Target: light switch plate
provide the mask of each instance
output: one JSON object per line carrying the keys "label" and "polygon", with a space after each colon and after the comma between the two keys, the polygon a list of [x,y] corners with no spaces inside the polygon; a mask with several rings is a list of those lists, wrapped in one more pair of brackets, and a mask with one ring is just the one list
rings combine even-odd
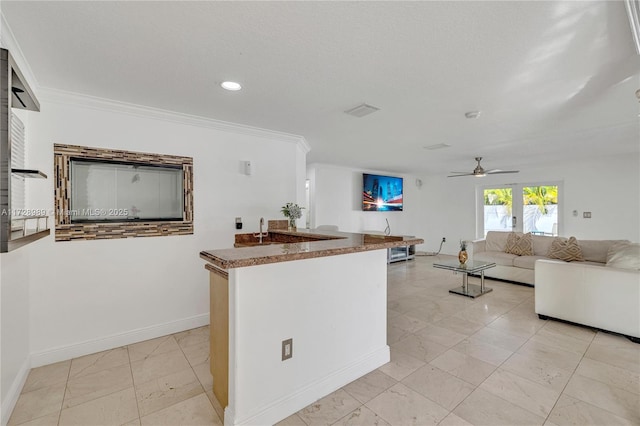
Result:
{"label": "light switch plate", "polygon": [[282,341],[282,361],[292,358],[293,350],[292,338]]}

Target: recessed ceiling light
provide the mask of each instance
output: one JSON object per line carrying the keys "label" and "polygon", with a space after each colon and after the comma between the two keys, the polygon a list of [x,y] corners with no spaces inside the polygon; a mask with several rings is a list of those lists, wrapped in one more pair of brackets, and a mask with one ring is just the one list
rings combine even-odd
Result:
{"label": "recessed ceiling light", "polygon": [[465,117],[468,119],[475,119],[479,117],[480,113],[480,111],[470,111],[465,113]]}
{"label": "recessed ceiling light", "polygon": [[231,81],[225,81],[221,83],[221,87],[227,90],[232,91],[237,91],[242,89],[242,87],[239,83]]}

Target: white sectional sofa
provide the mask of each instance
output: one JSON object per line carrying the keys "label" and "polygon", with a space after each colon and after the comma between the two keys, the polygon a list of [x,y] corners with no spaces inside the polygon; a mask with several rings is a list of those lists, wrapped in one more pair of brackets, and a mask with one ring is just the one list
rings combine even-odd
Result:
{"label": "white sectional sofa", "polygon": [[[532,235],[533,256],[519,256],[504,252],[507,244],[508,232],[489,231],[485,239],[473,240],[470,245],[470,260],[496,262],[496,267],[485,270],[485,277],[494,278],[530,285],[536,284],[534,271],[537,260],[549,259],[548,254],[555,238],[566,239],[562,237]],[[612,245],[622,242],[629,242],[625,240],[578,240],[585,262],[580,262],[599,266],[605,266],[607,259],[607,254]]]}
{"label": "white sectional sofa", "polygon": [[555,237],[532,235],[533,256],[519,256],[504,252],[509,232],[488,232],[486,239],[473,241],[470,245],[472,260],[496,262],[496,267],[485,270],[485,276],[526,284],[535,285],[535,311],[542,319],[557,319],[625,335],[636,343],[640,343],[640,246],[625,240],[578,240],[584,261],[565,262],[561,260],[550,259],[548,255]]}
{"label": "white sectional sofa", "polygon": [[535,269],[535,312],[543,319],[553,318],[593,327],[625,335],[635,342],[640,344],[640,270],[626,269],[604,266],[597,266],[584,262],[566,262],[550,260],[538,260]]}

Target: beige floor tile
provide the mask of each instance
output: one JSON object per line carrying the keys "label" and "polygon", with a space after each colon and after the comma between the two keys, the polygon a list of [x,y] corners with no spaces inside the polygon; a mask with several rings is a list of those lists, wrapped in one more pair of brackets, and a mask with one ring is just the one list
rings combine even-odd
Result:
{"label": "beige floor tile", "polygon": [[307,426],[305,422],[295,413],[294,414],[290,416],[275,424],[275,426]]}
{"label": "beige floor tile", "polygon": [[222,424],[206,395],[203,393],[146,416],[141,417],[141,426],[174,426],[178,425],[201,426],[221,425]]}
{"label": "beige floor tile", "polygon": [[431,341],[416,335],[410,335],[410,336],[392,345],[393,349],[401,351],[415,358],[425,362],[428,362],[437,357],[448,349],[447,347]]}
{"label": "beige floor tile", "polygon": [[195,366],[194,365],[193,369],[198,379],[202,385],[205,391],[212,391],[213,387],[213,378],[210,371],[210,362],[206,362]]}
{"label": "beige floor tile", "polygon": [[527,338],[522,337],[509,334],[499,330],[488,327],[484,327],[471,336],[469,340],[475,341],[479,341],[493,345],[513,352],[519,349],[527,340]]}
{"label": "beige floor tile", "polygon": [[634,350],[637,352],[640,352],[639,344],[631,342],[628,338],[623,336],[609,333],[601,331],[598,331],[595,336],[592,343],[605,345],[609,347],[613,347],[626,348]]}
{"label": "beige floor tile", "polygon": [[398,312],[402,314],[406,314],[407,312],[422,306],[425,300],[426,299],[418,297],[412,296],[406,296],[392,301],[388,301],[387,305],[388,309]]}
{"label": "beige floor tile", "polygon": [[62,405],[65,389],[65,383],[58,384],[42,388],[29,392],[21,394],[18,399],[8,423],[10,425],[16,425],[60,411]]}
{"label": "beige floor tile", "polygon": [[311,426],[318,425],[329,425],[334,423],[338,420],[350,413],[362,404],[341,388],[301,410],[297,413],[304,422]]}
{"label": "beige floor tile", "polygon": [[375,413],[363,405],[347,415],[333,424],[336,426],[391,426],[391,425]]}
{"label": "beige floor tile", "polygon": [[473,425],[460,417],[454,414],[455,413],[451,413],[441,421],[438,425],[439,426],[473,426]]}
{"label": "beige floor tile", "polygon": [[148,357],[165,353],[180,349],[173,335],[169,335],[149,340],[134,344],[128,346],[130,361],[131,362],[137,361]]}
{"label": "beige floor tile", "polygon": [[526,338],[532,337],[540,328],[544,326],[544,321],[536,319],[524,318],[517,316],[507,316],[505,315],[488,324],[488,327],[496,329],[511,334]]}
{"label": "beige floor tile", "polygon": [[476,389],[473,393],[462,402],[453,412],[458,416],[476,426],[490,426],[503,425],[516,426],[521,425],[525,426],[540,425],[544,423],[545,419],[492,394],[482,389]]}
{"label": "beige floor tile", "polygon": [[559,321],[552,320],[547,322],[543,328],[544,330],[558,334],[567,335],[567,336],[575,338],[589,342],[593,341],[593,340],[597,332],[588,327],[580,326],[566,323]]}
{"label": "beige floor tile", "polygon": [[441,320],[434,323],[434,325],[453,331],[460,334],[469,335],[473,334],[484,327],[484,323],[471,321],[454,314],[454,315]]}
{"label": "beige floor tile", "polygon": [[601,408],[621,417],[625,418],[640,425],[640,395],[623,390],[580,375],[574,374],[564,391],[566,395],[570,396]]}
{"label": "beige floor tile", "polygon": [[[58,411],[54,412],[45,416],[34,419],[21,424],[18,426],[57,426],[60,412]],[[8,424],[11,425],[11,423]]]}
{"label": "beige floor tile", "polygon": [[198,365],[209,361],[210,354],[209,333],[209,327],[202,327],[191,330],[188,330],[174,335],[179,345],[183,351],[187,359],[191,366]]}
{"label": "beige floor tile", "polygon": [[582,357],[581,355],[574,352],[567,351],[553,346],[530,340],[520,348],[517,353],[526,356],[539,359],[552,365],[557,368],[569,371],[572,371],[576,368]]}
{"label": "beige floor tile", "polygon": [[588,341],[569,336],[563,333],[557,333],[552,329],[541,328],[529,341],[532,341],[541,343],[565,350],[574,352],[582,356],[586,351],[590,344]]}
{"label": "beige floor tile", "polygon": [[187,400],[205,391],[191,368],[187,369],[155,379],[140,385],[136,386],[136,394],[140,416],[145,416],[182,401]]}
{"label": "beige floor tile", "polygon": [[449,411],[404,385],[399,383],[367,403],[366,407],[370,409],[392,425],[436,425],[449,414]]}
{"label": "beige floor tile", "polygon": [[70,369],[69,378],[70,380],[81,376],[95,373],[107,369],[130,363],[128,353],[126,346],[118,348],[80,357],[72,360]]}
{"label": "beige floor tile", "polygon": [[428,340],[439,344],[448,348],[455,345],[466,338],[466,335],[438,326],[431,324],[429,324],[414,334],[423,337]]}
{"label": "beige floor tile", "polygon": [[640,373],[633,372],[598,361],[587,358],[583,358],[576,371],[576,374],[599,381],[611,386],[617,387],[632,393],[640,394]]}
{"label": "beige floor tile", "polygon": [[[474,324],[478,324],[481,326],[474,330],[473,332],[477,331],[478,329],[491,323],[499,318],[499,314],[486,312],[482,309],[474,307],[470,307],[454,314],[453,317],[456,317]],[[464,332],[461,330],[454,330],[460,332]]]}
{"label": "beige floor tile", "polygon": [[377,370],[373,371],[343,387],[349,394],[362,403],[367,402],[397,383],[397,380]]}
{"label": "beige floor tile", "polygon": [[508,371],[558,392],[562,391],[568,382],[572,374],[571,371],[560,369],[549,363],[532,357],[515,353],[506,361],[501,365],[501,369]]}
{"label": "beige floor tile", "polygon": [[138,386],[149,381],[189,368],[190,366],[187,360],[181,350],[170,352],[153,356],[131,363],[131,367],[135,385]]}
{"label": "beige floor tile", "polygon": [[572,426],[576,425],[585,426],[616,426],[620,425],[629,426],[634,425],[633,421],[617,416],[610,412],[564,394],[560,396],[548,419],[558,426]]}
{"label": "beige floor tile", "polygon": [[223,408],[213,393],[213,391],[207,391],[206,394],[212,405],[221,422],[224,423],[224,410]]}
{"label": "beige floor tile", "polygon": [[378,368],[378,370],[397,380],[401,380],[425,364],[425,362],[410,356],[398,350],[391,348],[390,362]]}
{"label": "beige floor tile", "polygon": [[177,333],[173,335],[180,347],[184,348],[189,346],[196,345],[209,341],[209,334],[210,336],[209,326],[205,326]]}
{"label": "beige floor tile", "polygon": [[449,350],[437,358],[430,362],[430,364],[459,378],[467,382],[476,386],[483,382],[496,368],[495,366],[475,358],[458,352],[454,350]]}
{"label": "beige floor tile", "polygon": [[69,373],[71,363],[71,359],[66,361],[60,362],[35,368],[30,371],[22,391],[24,393],[61,383],[66,383]]}
{"label": "beige floor tile", "polygon": [[404,313],[406,315],[421,320],[427,323],[433,323],[445,318],[450,315],[436,308],[429,306],[424,306],[424,304],[421,305]]}
{"label": "beige floor tile", "polygon": [[80,376],[71,380],[67,383],[67,387],[63,404],[63,408],[67,408],[78,405],[97,398],[129,388],[133,386],[133,381],[129,363],[115,367],[99,371],[95,373]]}
{"label": "beige floor tile", "polygon": [[[638,373],[640,373],[640,345],[629,342],[628,346],[626,342],[616,339],[601,338],[597,342],[596,340],[603,333],[598,334],[584,356],[587,358],[602,362]],[[637,347],[629,345],[636,345]]]}
{"label": "beige floor tile", "polygon": [[73,407],[61,410],[59,426],[77,426],[120,425],[129,422],[138,418],[138,412],[133,388],[129,388]]}
{"label": "beige floor tile", "polygon": [[387,344],[392,344],[407,337],[411,334],[425,327],[427,323],[423,321],[401,314],[387,320]]}
{"label": "beige floor tile", "polygon": [[560,391],[553,391],[548,388],[504,370],[498,369],[481,384],[480,388],[489,392],[533,413],[546,418],[551,411],[560,394]]}
{"label": "beige floor tile", "polygon": [[120,426],[141,426],[140,419],[138,418],[135,419]]}
{"label": "beige floor tile", "polygon": [[398,312],[391,309],[387,309],[387,318],[388,320],[397,316],[402,315],[402,314]]}
{"label": "beige floor tile", "polygon": [[452,348],[458,352],[471,356],[475,358],[493,365],[498,366],[511,356],[514,352],[477,340],[465,339]]}
{"label": "beige floor tile", "polygon": [[430,365],[426,365],[404,379],[402,383],[448,410],[452,410],[474,390],[474,386],[450,374]]}

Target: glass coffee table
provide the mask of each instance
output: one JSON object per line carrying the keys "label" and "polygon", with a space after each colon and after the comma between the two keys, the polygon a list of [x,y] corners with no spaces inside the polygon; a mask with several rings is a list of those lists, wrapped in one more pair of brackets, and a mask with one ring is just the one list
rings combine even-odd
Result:
{"label": "glass coffee table", "polygon": [[[448,292],[474,298],[492,291],[492,289],[484,286],[484,271],[497,265],[491,262],[473,261],[468,261],[464,264],[460,264],[456,259],[451,261],[441,261],[433,263],[433,267],[443,269],[449,270],[463,274],[463,282],[461,287],[457,287],[449,290]],[[468,284],[468,278],[469,274],[477,274],[480,273],[480,285]]]}

